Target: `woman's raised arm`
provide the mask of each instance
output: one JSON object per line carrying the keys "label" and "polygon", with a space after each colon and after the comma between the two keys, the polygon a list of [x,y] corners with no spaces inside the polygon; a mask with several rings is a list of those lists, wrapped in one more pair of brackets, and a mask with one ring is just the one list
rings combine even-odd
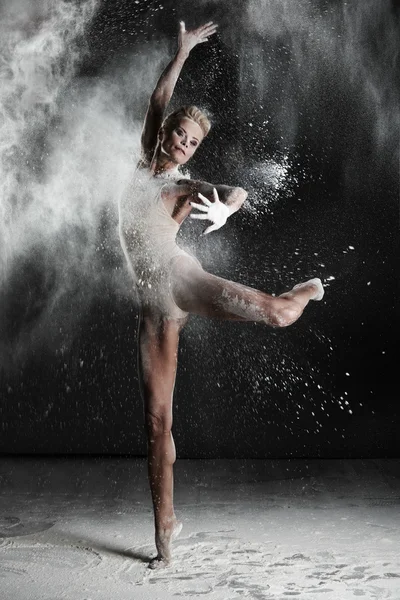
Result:
{"label": "woman's raised arm", "polygon": [[212,22],[210,22],[192,31],[187,31],[183,21],[181,21],[178,39],[178,49],[174,57],[169,63],[161,75],[151,96],[146,114],[141,138],[142,154],[142,160],[145,165],[149,166],[153,157],[158,141],[158,133],[163,121],[164,115],[173,93],[178,78],[185,62],[188,57],[190,52],[196,45],[207,41],[209,36],[213,35],[216,31],[217,25]]}

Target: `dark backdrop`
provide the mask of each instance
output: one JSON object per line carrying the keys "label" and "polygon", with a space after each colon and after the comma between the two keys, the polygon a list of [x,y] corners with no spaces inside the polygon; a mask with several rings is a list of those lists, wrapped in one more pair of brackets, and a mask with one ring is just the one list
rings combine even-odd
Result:
{"label": "dark backdrop", "polygon": [[[177,86],[172,107],[192,101],[210,111],[213,129],[193,160],[191,176],[249,188],[248,206],[231,218],[223,230],[201,239],[197,224],[186,222],[180,233],[181,243],[190,245],[209,271],[277,294],[310,277],[319,275],[327,286],[323,303],[311,303],[300,320],[288,329],[272,330],[256,324],[220,323],[193,316],[182,334],[174,408],[174,435],[179,457],[399,456],[398,428],[399,406],[397,378],[398,298],[398,51],[398,10],[393,2],[313,2],[213,1],[192,3],[188,0],[156,2],[101,2],[79,41],[84,48],[69,87],[86,86],[116,69],[123,70],[161,47],[165,58],[140,65],[140,77],[120,83],[128,92],[119,99],[128,129],[144,117],[147,95],[175,48],[178,19],[184,19],[188,28],[213,18],[220,24],[218,35],[193,50]],[[34,249],[17,261],[3,282],[1,294],[1,451],[13,453],[102,453],[143,455],[146,449],[136,369],[137,308],[107,277],[90,286],[78,279],[63,298],[63,311],[53,310],[44,325],[42,319],[55,279]],[[115,219],[105,214],[95,242],[99,244],[97,271],[125,270],[124,260],[116,244]],[[51,343],[42,331],[48,326],[53,333]],[[54,115],[45,127],[54,127]]]}

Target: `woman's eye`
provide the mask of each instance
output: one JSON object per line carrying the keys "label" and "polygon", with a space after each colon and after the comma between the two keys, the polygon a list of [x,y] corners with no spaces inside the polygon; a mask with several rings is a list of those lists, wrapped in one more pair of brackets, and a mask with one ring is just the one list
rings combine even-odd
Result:
{"label": "woman's eye", "polygon": [[195,147],[197,146],[197,142],[195,141],[191,141],[191,145]]}
{"label": "woman's eye", "polygon": [[179,129],[176,130],[176,131],[179,136],[182,136],[183,134],[183,130]]}

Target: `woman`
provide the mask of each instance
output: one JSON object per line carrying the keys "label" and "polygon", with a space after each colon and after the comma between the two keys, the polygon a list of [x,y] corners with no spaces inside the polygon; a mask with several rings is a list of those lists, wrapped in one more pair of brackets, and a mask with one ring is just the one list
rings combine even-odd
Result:
{"label": "woman", "polygon": [[216,32],[217,26],[211,22],[193,31],[186,31],[184,23],[180,24],[177,53],[162,74],[151,96],[142,133],[142,156],[132,184],[120,202],[120,239],[130,269],[135,278],[140,307],[139,346],[139,364],[141,391],[144,399],[146,428],[148,440],[148,468],[155,520],[155,541],[158,553],[149,566],[153,568],[168,564],[171,558],[170,543],[182,527],[176,518],[173,505],[173,467],[176,457],[174,442],[171,434],[172,420],[172,402],[176,371],[179,334],[190,313],[223,319],[257,321],[275,327],[285,327],[297,320],[310,300],[320,300],[324,292],[319,278],[297,285],[292,290],[277,297],[212,275],[204,271],[198,261],[176,244],[175,238],[181,224],[195,206],[200,212],[190,217],[212,221],[205,234],[224,226],[226,219],[242,206],[247,194],[242,188],[210,184],[184,178],[179,170],[195,153],[210,129],[208,118],[196,107],[183,107],[163,119],[180,72],[191,50]]}

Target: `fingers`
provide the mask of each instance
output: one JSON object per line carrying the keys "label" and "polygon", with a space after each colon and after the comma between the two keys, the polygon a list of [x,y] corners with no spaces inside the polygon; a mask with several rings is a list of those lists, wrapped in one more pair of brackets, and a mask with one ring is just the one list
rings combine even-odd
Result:
{"label": "fingers", "polygon": [[192,202],[190,202],[190,205],[195,208],[203,212],[207,212],[208,214],[209,208],[201,204],[196,203]]}
{"label": "fingers", "polygon": [[213,188],[214,203],[215,202],[219,202],[219,198],[218,193],[216,189],[217,188]]}
{"label": "fingers", "polygon": [[207,41],[208,37],[216,33],[218,26],[212,22],[207,23],[207,24],[200,27],[196,30],[196,33],[201,37],[201,41],[203,42]]}
{"label": "fingers", "polygon": [[182,33],[186,31],[185,26],[185,25],[184,21],[180,21],[179,23],[180,27],[180,32]]}
{"label": "fingers", "polygon": [[204,213],[196,214],[191,213],[190,216],[190,217],[194,219],[205,220],[210,220],[208,214],[202,214]]}
{"label": "fingers", "polygon": [[212,202],[210,200],[200,193],[198,193],[198,197],[203,201],[206,206],[211,206],[212,204]]}
{"label": "fingers", "polygon": [[198,31],[204,34],[211,35],[217,31],[218,25],[213,23],[212,20],[204,25],[198,28]]}

